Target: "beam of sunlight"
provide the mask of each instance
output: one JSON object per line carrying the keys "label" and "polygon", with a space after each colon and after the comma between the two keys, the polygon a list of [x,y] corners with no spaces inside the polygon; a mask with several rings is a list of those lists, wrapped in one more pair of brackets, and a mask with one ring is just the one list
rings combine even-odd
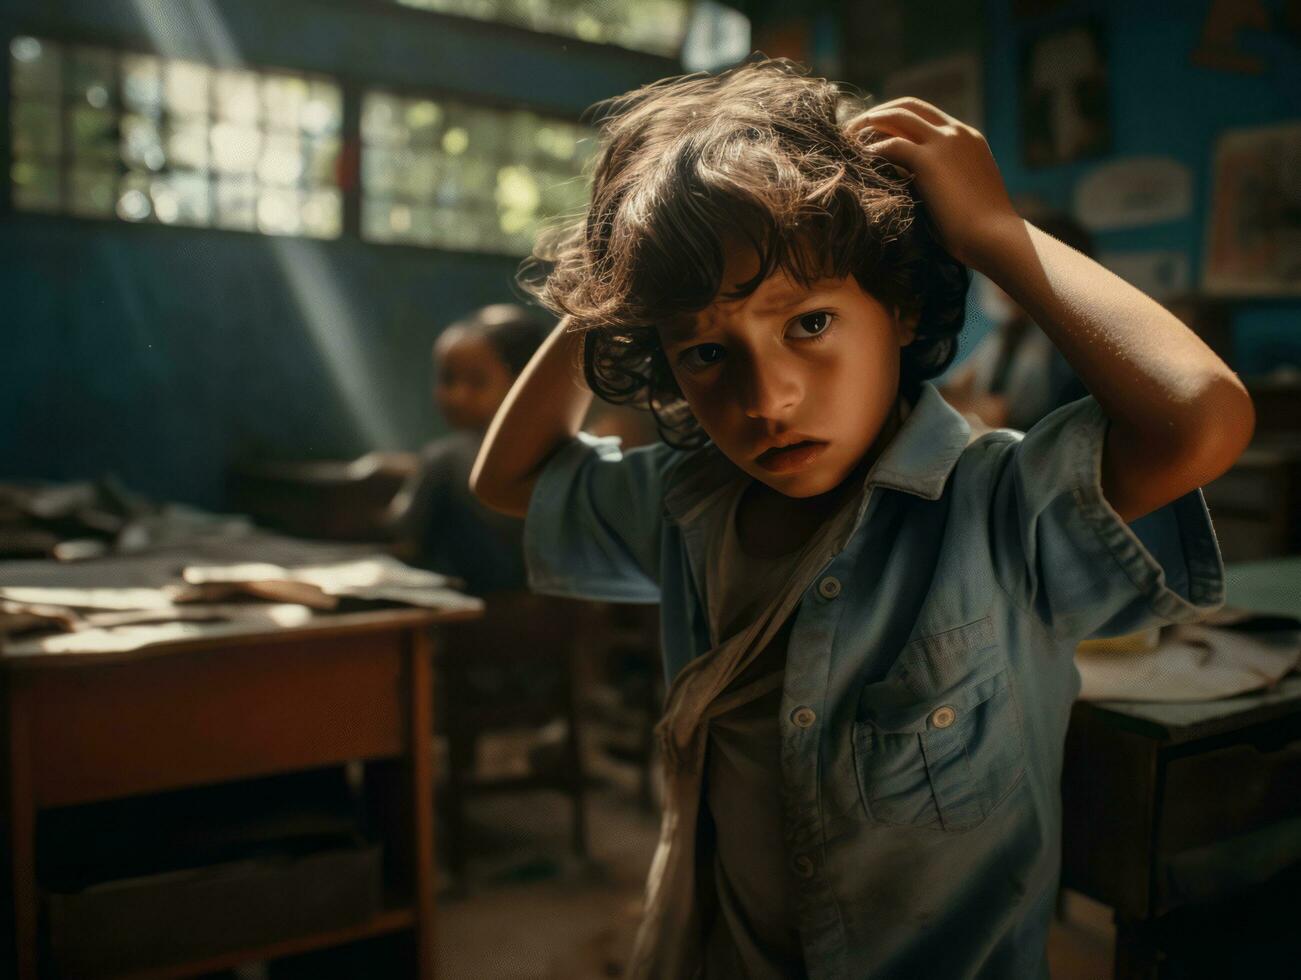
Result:
{"label": "beam of sunlight", "polygon": [[[354,309],[331,268],[320,242],[302,238],[266,236],[267,242],[313,340],[321,354],[337,391],[342,397],[356,431],[369,448],[396,448],[401,444],[396,427],[382,402],[382,390],[368,357]],[[132,0],[132,4],[158,55],[166,57],[189,57],[197,38],[205,61],[223,68],[244,68],[244,61],[230,32],[211,0]]]}

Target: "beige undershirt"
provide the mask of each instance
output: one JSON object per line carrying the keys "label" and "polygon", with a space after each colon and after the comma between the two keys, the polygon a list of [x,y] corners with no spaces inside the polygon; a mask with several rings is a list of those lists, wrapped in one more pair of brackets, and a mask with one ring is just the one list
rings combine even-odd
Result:
{"label": "beige undershirt", "polygon": [[[702,907],[706,910],[703,941],[704,978],[783,980],[805,976],[794,901],[795,885],[789,874],[782,820],[779,716],[780,712],[789,624],[728,685],[708,710],[708,742],[703,783],[702,837],[708,845],[701,856]],[[804,552],[819,545],[820,533],[790,553],[773,558],[756,557],[742,550],[737,530],[737,512],[748,481],[736,491],[712,537],[705,579],[706,605],[715,644],[749,627],[787,586]]]}
{"label": "beige undershirt", "polygon": [[[799,949],[791,910],[772,896],[772,888],[785,889],[785,871],[777,871],[767,859],[784,856],[780,812],[765,819],[763,866],[754,865],[760,882],[750,885],[747,864],[756,857],[751,851],[740,861],[716,854],[711,835],[744,842],[757,800],[745,787],[767,795],[758,805],[770,808],[780,795],[778,724],[789,625],[805,591],[826,562],[843,547],[865,502],[862,493],[854,493],[797,552],[777,560],[784,565],[783,572],[759,573],[707,558],[720,554],[717,535],[707,545],[701,583],[714,646],[681,669],[669,689],[664,717],[657,726],[665,772],[665,800],[659,844],[648,873],[645,911],[625,976],[629,980],[708,977],[789,976],[781,971],[790,951]],[[752,956],[741,932],[729,925],[742,919],[717,915],[721,895],[713,868],[745,868],[725,880],[753,899],[751,915],[783,922],[776,944]],[[711,529],[735,529],[735,506],[749,477],[742,477],[700,500],[687,517]],[[723,740],[741,750],[741,756],[716,750],[711,755],[725,764],[714,772],[714,815],[705,801],[711,744],[725,728],[737,737]],[[734,780],[723,769],[745,770],[749,758],[764,775]],[[738,820],[731,800],[745,799],[746,813]],[[756,720],[756,735],[746,738],[747,720]],[[721,899],[728,902],[738,894],[735,887]],[[731,903],[734,911],[744,910],[744,900]],[[733,570],[721,577],[719,567]]]}

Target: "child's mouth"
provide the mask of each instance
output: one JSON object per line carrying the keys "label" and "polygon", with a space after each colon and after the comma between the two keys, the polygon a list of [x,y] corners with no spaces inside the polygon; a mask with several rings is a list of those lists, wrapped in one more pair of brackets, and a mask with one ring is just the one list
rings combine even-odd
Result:
{"label": "child's mouth", "polygon": [[768,449],[755,459],[759,466],[770,472],[781,473],[790,472],[805,467],[822,454],[828,445],[825,441],[805,440],[785,447]]}

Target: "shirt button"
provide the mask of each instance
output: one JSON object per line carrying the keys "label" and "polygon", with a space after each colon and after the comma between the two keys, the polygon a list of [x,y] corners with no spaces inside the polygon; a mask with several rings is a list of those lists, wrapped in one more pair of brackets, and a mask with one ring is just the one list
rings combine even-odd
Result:
{"label": "shirt button", "polygon": [[809,879],[813,877],[815,871],[814,864],[811,858],[806,855],[800,855],[795,857],[792,863],[793,870],[800,878]]}
{"label": "shirt button", "polygon": [[812,709],[806,706],[801,706],[792,712],[791,719],[796,726],[802,729],[807,729],[813,726],[816,720],[816,714]]}
{"label": "shirt button", "polygon": [[839,579],[833,576],[826,576],[820,582],[818,586],[819,594],[825,599],[831,600],[839,596],[842,590],[842,585]]}
{"label": "shirt button", "polygon": [[930,720],[933,727],[939,729],[944,729],[951,726],[955,722],[957,715],[956,710],[951,706],[946,705],[936,709],[932,714]]}

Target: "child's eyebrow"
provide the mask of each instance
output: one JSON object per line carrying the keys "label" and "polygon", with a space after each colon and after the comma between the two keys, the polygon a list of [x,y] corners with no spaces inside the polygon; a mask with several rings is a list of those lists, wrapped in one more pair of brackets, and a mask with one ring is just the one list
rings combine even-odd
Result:
{"label": "child's eyebrow", "polygon": [[756,310],[756,314],[762,316],[785,312],[794,307],[830,298],[830,290],[825,288],[819,288],[820,284],[816,283],[808,287],[794,286],[774,293],[765,305]]}
{"label": "child's eyebrow", "polygon": [[660,325],[663,332],[666,345],[688,341],[697,335],[695,317],[689,315],[673,317],[665,320]]}
{"label": "child's eyebrow", "polygon": [[[755,309],[754,314],[761,317],[784,313],[797,306],[830,297],[823,283],[819,282],[806,287],[795,284],[774,289],[762,307]],[[664,320],[660,325],[665,346],[686,342],[698,336],[697,319],[695,315],[680,315]]]}

